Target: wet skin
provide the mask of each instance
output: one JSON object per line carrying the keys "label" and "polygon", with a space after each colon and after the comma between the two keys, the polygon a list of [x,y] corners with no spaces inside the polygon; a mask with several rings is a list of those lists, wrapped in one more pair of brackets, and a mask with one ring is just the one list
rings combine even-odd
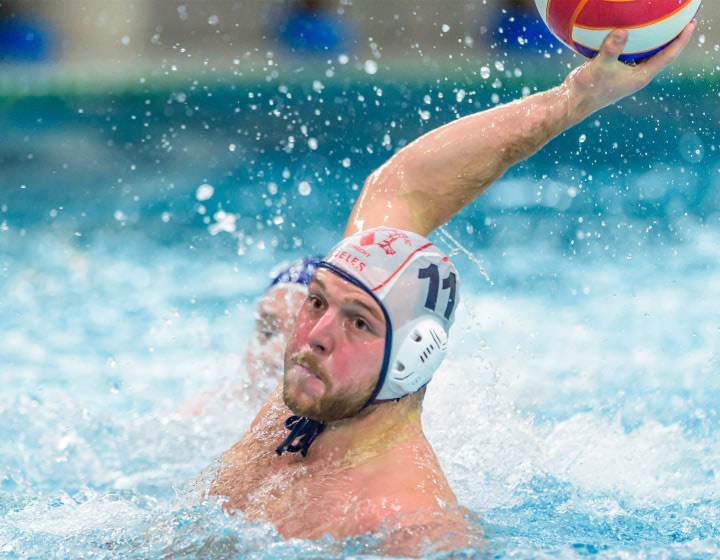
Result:
{"label": "wet skin", "polygon": [[[350,452],[345,444],[333,448],[321,439],[315,442],[304,459],[298,454],[277,455],[273,448],[287,436],[282,422],[291,413],[282,401],[282,390],[278,387],[242,439],[226,452],[209,493],[228,497],[224,509],[234,512],[239,510],[248,521],[271,521],[282,537],[314,539],[327,533],[340,538],[376,530],[387,520],[396,519],[397,530],[386,539],[383,552],[411,554],[421,552],[425,542],[446,544],[450,546],[463,545],[479,536],[476,527],[462,517],[469,512],[457,506],[457,501],[420,426],[418,406],[416,422],[406,423],[395,432]],[[409,537],[404,532],[419,528],[423,530],[419,543],[416,535]],[[397,518],[399,514],[409,512],[413,515]],[[358,421],[354,427],[362,429]]]}
{"label": "wet skin", "polygon": [[[400,527],[386,542],[386,552],[402,540],[405,553],[419,543],[408,545],[408,535],[402,529],[424,526],[422,538],[437,542],[444,536],[455,532],[465,540],[474,530],[465,520],[432,449],[422,431],[420,420],[422,394],[362,409],[377,380],[384,349],[385,326],[379,307],[365,292],[322,269],[311,284],[286,350],[285,393],[293,411],[283,402],[282,387],[277,388],[242,439],[226,453],[209,493],[227,496],[226,510],[240,510],[248,520],[269,520],[283,537],[316,538],[327,532],[341,538],[375,529],[384,521],[404,512],[415,512],[396,524]],[[310,412],[329,419],[327,428],[309,450],[307,457],[288,453],[278,456],[273,449],[288,435],[282,423],[290,414]]]}

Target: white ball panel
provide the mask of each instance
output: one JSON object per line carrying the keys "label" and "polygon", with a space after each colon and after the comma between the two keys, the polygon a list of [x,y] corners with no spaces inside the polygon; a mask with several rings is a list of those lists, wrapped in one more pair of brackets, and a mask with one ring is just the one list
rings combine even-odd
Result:
{"label": "white ball panel", "polygon": [[536,5],[540,15],[543,20],[546,24],[547,26],[546,12],[547,14],[547,5],[549,0],[535,0]]}

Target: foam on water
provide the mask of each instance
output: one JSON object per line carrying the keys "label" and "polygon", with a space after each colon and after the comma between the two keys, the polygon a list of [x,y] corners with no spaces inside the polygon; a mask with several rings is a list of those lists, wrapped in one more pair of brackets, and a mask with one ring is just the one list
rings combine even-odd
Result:
{"label": "foam on water", "polygon": [[[449,359],[437,373],[426,398],[424,425],[459,500],[481,515],[492,549],[501,556],[572,558],[595,552],[606,558],[631,557],[640,549],[660,557],[708,558],[718,552],[720,445],[718,440],[717,317],[711,303],[720,300],[717,259],[698,238],[697,253],[706,252],[706,267],[701,274],[692,273],[693,254],[653,280],[625,264],[584,266],[583,279],[567,272],[562,297],[533,297],[521,292],[494,298],[495,282],[468,280]],[[373,536],[338,542],[281,541],[272,527],[224,515],[218,502],[174,507],[182,486],[239,438],[259,407],[242,390],[241,358],[253,304],[253,292],[237,292],[233,265],[207,262],[177,283],[178,271],[190,268],[183,254],[167,255],[161,246],[103,246],[86,252],[56,239],[41,241],[42,258],[18,261],[5,286],[23,297],[5,305],[12,309],[8,334],[0,344],[10,363],[3,372],[7,384],[0,401],[2,444],[0,550],[12,557],[101,557],[186,555],[245,556],[257,558],[343,556],[376,552]],[[212,389],[200,418],[183,413],[183,404],[204,389]],[[491,275],[500,256],[485,255],[484,264]],[[584,282],[592,289],[571,292]],[[533,247],[518,256],[530,259]]]}

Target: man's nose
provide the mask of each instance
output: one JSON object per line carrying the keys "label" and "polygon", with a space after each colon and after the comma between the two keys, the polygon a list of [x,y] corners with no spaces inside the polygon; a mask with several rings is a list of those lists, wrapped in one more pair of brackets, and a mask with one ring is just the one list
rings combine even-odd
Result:
{"label": "man's nose", "polygon": [[312,327],[308,335],[308,342],[311,348],[322,353],[331,353],[334,346],[334,341],[336,334],[336,327],[337,315],[335,310],[327,309]]}

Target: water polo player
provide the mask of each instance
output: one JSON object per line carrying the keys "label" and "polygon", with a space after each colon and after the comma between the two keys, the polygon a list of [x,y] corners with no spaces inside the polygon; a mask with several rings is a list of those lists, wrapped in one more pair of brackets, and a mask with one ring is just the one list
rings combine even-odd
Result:
{"label": "water polo player", "polygon": [[430,550],[476,544],[480,530],[458,503],[422,430],[420,418],[424,389],[442,358],[459,295],[457,274],[452,264],[425,237],[477,197],[509,168],[541,148],[546,142],[600,108],[642,88],[664,67],[670,64],[690,39],[694,22],[669,47],[635,67],[617,62],[628,35],[618,29],[607,36],[597,57],[573,71],[560,86],[447,124],[426,134],[398,152],[368,178],[348,222],[344,238],[319,266],[289,339],[285,359],[284,382],[272,394],[240,441],[225,453],[208,493],[227,497],[224,508],[241,511],[247,520],[270,520],[282,536],[313,539],[326,533],[339,538],[374,530],[385,554],[418,555]]}

